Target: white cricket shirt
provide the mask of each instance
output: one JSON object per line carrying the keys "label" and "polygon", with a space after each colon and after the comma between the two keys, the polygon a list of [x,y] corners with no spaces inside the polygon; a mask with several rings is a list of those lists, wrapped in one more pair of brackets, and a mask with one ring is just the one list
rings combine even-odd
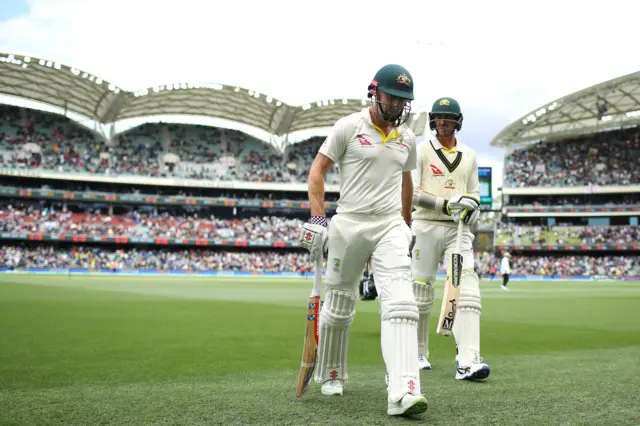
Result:
{"label": "white cricket shirt", "polygon": [[510,274],[511,269],[508,257],[504,256],[501,260],[500,273],[503,274]]}
{"label": "white cricket shirt", "polygon": [[396,213],[401,214],[402,208],[401,194],[402,186],[402,173],[416,169],[416,147],[415,136],[409,127],[404,124],[394,129],[385,137],[381,129],[374,125],[367,107],[361,111],[345,117],[337,121],[319,151],[321,153],[339,165],[340,187],[340,196],[337,209],[337,214],[358,214],[381,215]]}
{"label": "white cricket shirt", "polygon": [[[479,197],[480,193],[478,174],[478,166],[475,151],[470,147],[462,143],[457,139],[457,146],[450,150],[443,147],[436,137],[432,137],[419,145],[417,149],[417,168],[412,172],[415,189],[449,200],[453,195],[464,194],[474,194]],[[413,219],[441,221],[453,221],[453,217],[446,215],[441,211],[430,210],[423,207],[417,207],[413,215]]]}

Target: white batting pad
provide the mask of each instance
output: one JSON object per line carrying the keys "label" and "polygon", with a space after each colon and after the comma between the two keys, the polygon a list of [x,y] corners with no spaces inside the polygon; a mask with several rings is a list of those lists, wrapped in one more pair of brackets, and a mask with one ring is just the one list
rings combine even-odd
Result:
{"label": "white batting pad", "polygon": [[415,282],[413,284],[413,290],[419,313],[418,330],[418,345],[419,353],[427,357],[429,353],[428,349],[430,317],[434,299],[434,290],[431,284],[426,284]]}
{"label": "white batting pad", "polygon": [[479,286],[479,281],[477,275],[471,271],[463,271],[462,275],[459,300],[457,310],[456,318],[453,328],[453,332],[458,348],[458,361],[460,365],[466,365],[471,362],[480,351],[480,330],[481,298]]}
{"label": "white batting pad", "polygon": [[355,313],[356,295],[347,292],[338,290],[329,290],[326,294],[324,304],[320,313],[318,357],[314,378],[317,383],[322,383],[331,379],[347,380],[348,376],[347,371],[347,356],[350,325],[354,319]]}
{"label": "white batting pad", "polygon": [[381,341],[383,354],[387,368],[389,378],[388,395],[388,401],[392,403],[398,402],[402,397],[408,393],[415,395],[421,395],[419,370],[418,365],[418,352],[417,333],[419,313],[415,302],[388,301],[383,303],[382,310],[382,320]]}

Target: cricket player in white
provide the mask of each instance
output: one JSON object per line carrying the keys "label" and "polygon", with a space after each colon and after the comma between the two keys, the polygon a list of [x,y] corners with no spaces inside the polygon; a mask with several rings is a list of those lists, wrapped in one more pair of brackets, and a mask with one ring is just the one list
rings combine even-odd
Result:
{"label": "cricket player in white", "polygon": [[501,260],[500,267],[500,274],[502,275],[503,281],[501,288],[506,291],[510,291],[507,286],[511,272],[510,263],[511,254],[505,251]]}
{"label": "cricket player in white", "polygon": [[[412,77],[404,67],[392,64],[379,69],[369,87],[370,107],[338,120],[318,153],[309,174],[309,195],[311,218],[302,228],[300,244],[309,250],[313,258],[321,254],[328,245],[325,300],[320,316],[318,357],[314,380],[322,384],[321,392],[326,395],[342,395],[344,383],[347,379],[347,357],[350,326],[355,315],[357,285],[365,263],[370,259],[381,306],[381,341],[382,353],[389,375],[387,415],[412,415],[427,411],[427,400],[421,393],[418,359],[417,327],[419,315],[412,288],[410,253],[413,236],[411,229],[413,186],[411,172],[416,166],[416,137],[405,123],[409,116],[414,84]],[[327,231],[324,204],[324,175],[335,163],[339,164],[340,191],[337,211]]]}
{"label": "cricket player in white", "polygon": [[429,327],[434,298],[434,283],[439,262],[444,258],[447,267],[456,244],[458,220],[463,220],[466,225],[461,246],[463,265],[459,298],[453,332],[458,350],[456,379],[478,380],[488,377],[491,368],[480,359],[480,324],[481,302],[478,276],[474,270],[474,257],[472,244],[475,237],[468,228],[479,218],[479,191],[478,166],[474,150],[457,139],[456,132],[461,129],[463,118],[458,102],[452,98],[441,98],[435,101],[429,114],[429,127],[436,134],[418,147],[417,168],[414,172],[413,179],[415,183],[414,202],[416,209],[413,215],[416,240],[412,255],[413,288],[420,314],[418,335],[419,345],[419,364],[421,369],[431,369],[428,359]]}

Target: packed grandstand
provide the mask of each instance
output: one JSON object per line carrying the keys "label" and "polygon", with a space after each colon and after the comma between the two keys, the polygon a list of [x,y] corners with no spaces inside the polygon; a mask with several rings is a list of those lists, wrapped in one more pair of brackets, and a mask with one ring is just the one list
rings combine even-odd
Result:
{"label": "packed grandstand", "polygon": [[[213,271],[305,273],[314,269],[306,252],[298,247],[297,234],[308,213],[305,187],[308,170],[324,138],[317,135],[280,148],[239,130],[191,124],[148,122],[108,138],[61,115],[10,105],[0,106],[0,269],[14,270],[40,268],[64,269],[181,271],[191,273]],[[486,279],[496,276],[502,254],[508,250],[512,255],[512,275],[625,277],[640,276],[640,260],[638,256],[640,201],[640,130],[637,124],[582,132],[582,134],[524,144],[497,143],[506,149],[502,200],[496,200],[499,214],[491,216],[491,226],[477,231],[489,235],[489,245],[477,246],[476,268]],[[328,189],[326,198],[329,215],[333,213],[339,193]],[[329,185],[339,185],[337,166],[326,178]],[[187,178],[189,187],[178,184]],[[167,179],[177,179],[175,184],[167,184]],[[292,184],[278,188],[271,184]]]}

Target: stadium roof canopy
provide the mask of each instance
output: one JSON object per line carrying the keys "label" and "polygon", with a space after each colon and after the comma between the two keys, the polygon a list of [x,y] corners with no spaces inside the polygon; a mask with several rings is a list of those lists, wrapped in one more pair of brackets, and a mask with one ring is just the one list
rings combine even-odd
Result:
{"label": "stadium roof canopy", "polygon": [[636,125],[640,124],[640,71],[613,79],[587,88],[551,102],[522,117],[502,130],[491,142],[491,146],[500,147],[532,141],[548,141],[594,133],[599,131]]}
{"label": "stadium roof canopy", "polygon": [[[327,99],[300,106],[289,105],[270,96],[249,89],[218,84],[173,83],[134,91],[127,91],[90,73],[54,61],[21,55],[0,53],[0,94],[9,95],[45,103],[83,116],[102,124],[107,124],[129,119],[163,115],[177,115],[200,116],[227,120],[248,125],[279,137],[285,137],[293,132],[318,128],[331,127],[340,117],[362,109],[368,102],[362,99]],[[418,136],[423,134],[426,126],[426,114],[414,113],[408,123]]]}

